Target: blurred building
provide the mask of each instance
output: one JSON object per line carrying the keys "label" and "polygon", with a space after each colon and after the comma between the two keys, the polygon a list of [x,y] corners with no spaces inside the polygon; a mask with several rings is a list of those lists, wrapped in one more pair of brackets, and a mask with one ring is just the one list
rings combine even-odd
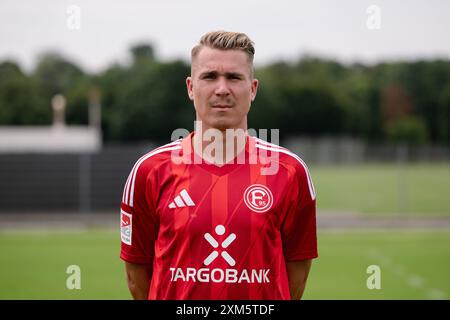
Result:
{"label": "blurred building", "polygon": [[65,110],[66,102],[64,96],[60,95],[56,95],[52,100],[52,105],[54,117],[53,126],[0,126],[0,153],[14,153],[19,154],[40,153],[80,153],[99,152],[102,146],[102,140],[100,114],[100,106],[99,99],[91,99],[89,110],[89,126],[67,126],[65,123]]}

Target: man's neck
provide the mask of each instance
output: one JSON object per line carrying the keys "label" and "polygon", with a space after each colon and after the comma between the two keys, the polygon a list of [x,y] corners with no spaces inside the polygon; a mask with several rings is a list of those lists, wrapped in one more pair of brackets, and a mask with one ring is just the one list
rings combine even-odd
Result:
{"label": "man's neck", "polygon": [[235,158],[244,150],[248,134],[246,128],[230,128],[226,130],[220,130],[212,128],[198,128],[197,126],[193,139],[193,151],[205,161],[220,166],[229,163],[233,163]]}

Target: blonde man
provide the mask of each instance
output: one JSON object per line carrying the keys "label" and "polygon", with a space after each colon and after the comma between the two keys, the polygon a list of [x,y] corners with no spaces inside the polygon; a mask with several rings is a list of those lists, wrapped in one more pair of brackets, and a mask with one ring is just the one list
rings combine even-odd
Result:
{"label": "blonde man", "polygon": [[196,113],[195,131],[183,138],[151,151],[136,162],[125,185],[121,206],[122,234],[121,258],[125,261],[129,289],[135,299],[300,299],[303,294],[312,259],[317,257],[315,191],[306,165],[298,156],[286,149],[250,136],[247,129],[247,115],[258,90],[258,80],[253,77],[253,59],[255,51],[252,41],[243,33],[219,31],[205,34],[192,50],[191,74],[186,80],[188,94],[194,105]]}

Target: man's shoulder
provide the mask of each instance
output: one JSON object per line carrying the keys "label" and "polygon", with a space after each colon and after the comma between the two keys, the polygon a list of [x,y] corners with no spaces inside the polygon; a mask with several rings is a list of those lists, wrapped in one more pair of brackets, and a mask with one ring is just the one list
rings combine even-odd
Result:
{"label": "man's shoulder", "polygon": [[135,196],[135,191],[141,196],[143,191],[146,179],[152,168],[156,168],[171,158],[171,151],[181,149],[181,143],[179,139],[173,142],[154,149],[141,156],[135,163],[130,173],[126,182],[122,199],[123,204],[130,207],[133,207]]}
{"label": "man's shoulder", "polygon": [[269,160],[274,161],[278,161],[281,165],[285,167],[290,171],[300,172],[304,172],[308,170],[306,164],[300,156],[296,153],[287,148],[281,146],[276,144],[270,143],[264,140],[258,138],[254,138],[255,144],[257,151],[260,156],[266,156]]}
{"label": "man's shoulder", "polygon": [[181,139],[179,139],[161,146],[153,149],[149,151],[140,157],[134,164],[133,171],[141,170],[144,168],[153,168],[171,159],[172,153],[181,149]]}
{"label": "man's shoulder", "polygon": [[297,177],[298,181],[304,184],[305,188],[309,189],[309,193],[312,199],[316,198],[315,192],[311,177],[308,168],[306,164],[300,157],[300,156],[288,149],[265,141],[260,139],[256,139],[256,144],[255,145],[258,150],[258,152],[263,151],[271,152],[268,158],[278,162],[282,166],[288,170],[292,175]]}

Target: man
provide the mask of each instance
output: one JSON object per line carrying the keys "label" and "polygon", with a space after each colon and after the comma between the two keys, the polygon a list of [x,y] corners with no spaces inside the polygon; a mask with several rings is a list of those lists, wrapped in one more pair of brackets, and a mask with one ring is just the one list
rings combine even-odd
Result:
{"label": "man", "polygon": [[316,224],[315,216],[316,204],[314,188],[306,166],[300,158],[288,150],[248,135],[247,126],[247,115],[258,88],[258,80],[253,78],[253,43],[245,34],[219,31],[206,34],[192,50],[191,76],[186,79],[187,90],[196,110],[195,131],[186,137],[156,149],[139,159],[134,166],[125,185],[121,207],[121,257],[125,262],[128,285],[132,296],[137,299],[300,299],[304,290],[312,259],[317,257]]}

